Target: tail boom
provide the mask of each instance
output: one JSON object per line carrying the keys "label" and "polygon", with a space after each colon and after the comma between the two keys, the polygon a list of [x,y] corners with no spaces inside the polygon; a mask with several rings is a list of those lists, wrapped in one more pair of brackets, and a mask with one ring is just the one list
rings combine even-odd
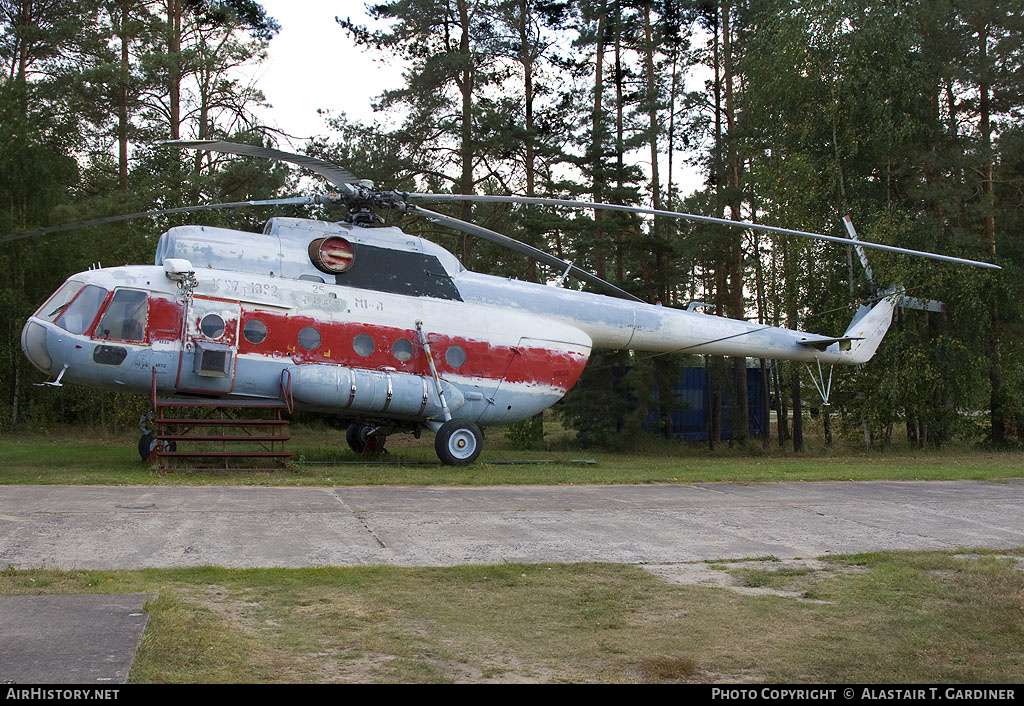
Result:
{"label": "tail boom", "polygon": [[863,306],[843,336],[836,338],[702,313],[613,298],[592,293],[493,277],[464,271],[458,278],[459,290],[465,300],[500,308],[527,311],[532,314],[573,325],[591,337],[594,348],[749,357],[854,365],[865,363],[872,357],[889,327],[899,294],[887,296],[870,308]]}

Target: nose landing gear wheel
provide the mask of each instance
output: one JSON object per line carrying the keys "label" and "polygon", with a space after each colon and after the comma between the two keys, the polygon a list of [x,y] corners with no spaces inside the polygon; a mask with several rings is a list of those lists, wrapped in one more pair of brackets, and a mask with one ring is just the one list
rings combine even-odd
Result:
{"label": "nose landing gear wheel", "polygon": [[473,423],[466,420],[453,419],[444,423],[437,432],[435,439],[435,450],[442,463],[455,466],[472,464],[482,452],[483,436],[479,428]]}
{"label": "nose landing gear wheel", "polygon": [[386,436],[375,432],[375,428],[358,422],[354,422],[349,425],[346,432],[346,440],[350,448],[357,454],[375,454],[383,452]]}
{"label": "nose landing gear wheel", "polygon": [[141,459],[145,463],[151,462],[155,457],[156,451],[161,450],[171,452],[176,452],[176,446],[175,442],[162,441],[157,439],[156,435],[151,432],[148,432],[143,434],[139,441],[138,448]]}

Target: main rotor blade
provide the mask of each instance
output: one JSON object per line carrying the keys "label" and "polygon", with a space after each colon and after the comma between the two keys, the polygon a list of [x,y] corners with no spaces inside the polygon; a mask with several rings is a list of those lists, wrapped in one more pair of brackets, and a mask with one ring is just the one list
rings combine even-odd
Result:
{"label": "main rotor blade", "polygon": [[256,201],[235,202],[163,209],[132,213],[93,219],[32,230],[20,233],[7,235],[0,237],[0,243],[18,240],[41,235],[97,225],[153,216],[198,211],[242,207],[281,205],[305,205],[324,202],[328,197],[316,196],[307,196]]}
{"label": "main rotor blade", "polygon": [[[639,213],[712,223],[736,227],[737,226],[777,233],[798,235],[841,244],[848,246],[855,244],[846,238],[790,229],[767,225],[685,213],[621,205],[535,197],[409,193],[406,198],[427,201],[462,201],[565,206]],[[858,240],[856,244],[865,247],[929,258],[944,261],[993,269],[1002,269],[999,265],[984,262]]]}
{"label": "main rotor blade", "polygon": [[639,302],[643,300],[596,276],[550,254],[517,240],[508,237],[486,228],[410,204],[410,212],[423,216],[431,221],[484,239],[554,267],[558,267],[568,274],[589,283],[610,294]]}
{"label": "main rotor blade", "polygon": [[329,162],[316,158],[265,147],[219,141],[204,140],[194,141],[177,140],[160,142],[161,145],[237,155],[257,157],[296,164],[321,176],[334,185],[341,187],[347,184],[358,184],[360,179],[346,170]]}

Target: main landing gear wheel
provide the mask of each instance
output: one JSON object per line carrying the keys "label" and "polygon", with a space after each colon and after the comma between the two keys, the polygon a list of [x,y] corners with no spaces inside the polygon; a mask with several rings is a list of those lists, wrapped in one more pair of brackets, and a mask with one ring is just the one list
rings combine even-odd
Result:
{"label": "main landing gear wheel", "polygon": [[162,450],[170,452],[176,451],[176,446],[175,442],[160,441],[153,432],[148,432],[143,434],[138,443],[138,451],[143,462],[147,463],[153,460],[157,451]]}
{"label": "main landing gear wheel", "polygon": [[386,439],[386,435],[377,433],[374,427],[357,422],[353,422],[348,426],[346,434],[346,440],[350,448],[357,454],[375,454],[383,452]]}
{"label": "main landing gear wheel", "polygon": [[444,423],[437,431],[435,439],[435,450],[442,463],[453,466],[466,465],[474,462],[481,453],[483,444],[483,436],[479,428],[473,423],[466,420],[453,419]]}

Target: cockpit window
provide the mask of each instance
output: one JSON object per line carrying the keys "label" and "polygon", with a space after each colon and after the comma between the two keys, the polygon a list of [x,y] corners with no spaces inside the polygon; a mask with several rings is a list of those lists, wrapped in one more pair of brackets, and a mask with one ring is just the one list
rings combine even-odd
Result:
{"label": "cockpit window", "polygon": [[108,292],[104,288],[94,285],[86,285],[68,306],[55,319],[55,324],[73,334],[81,334],[86,332],[94,319]]}
{"label": "cockpit window", "polygon": [[36,317],[45,321],[50,322],[54,321],[68,306],[84,285],[80,282],[69,280],[55,293],[46,302],[35,314]]}
{"label": "cockpit window", "polygon": [[123,289],[117,289],[94,334],[94,338],[118,340],[129,342],[140,342],[144,340],[148,311],[148,295],[142,291]]}

